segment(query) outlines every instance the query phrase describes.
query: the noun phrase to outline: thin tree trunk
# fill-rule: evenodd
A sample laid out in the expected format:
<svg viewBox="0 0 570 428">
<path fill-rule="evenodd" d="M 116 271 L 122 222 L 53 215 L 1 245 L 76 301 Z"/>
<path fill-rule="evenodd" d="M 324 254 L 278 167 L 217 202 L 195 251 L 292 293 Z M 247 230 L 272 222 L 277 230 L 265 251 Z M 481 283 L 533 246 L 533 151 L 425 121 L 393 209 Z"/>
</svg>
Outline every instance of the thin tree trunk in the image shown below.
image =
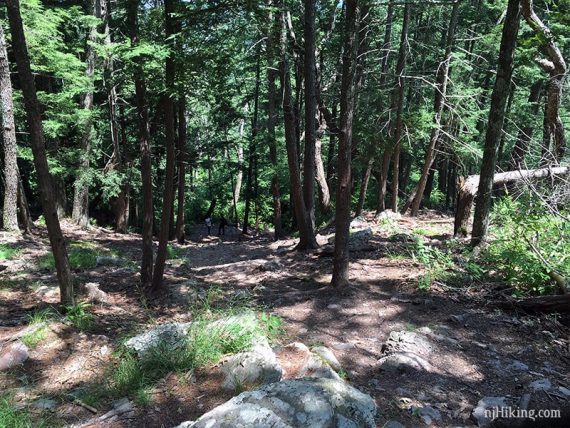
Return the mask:
<svg viewBox="0 0 570 428">
<path fill-rule="evenodd" d="M 322 114 L 319 114 L 319 129 L 318 127 L 315 143 L 315 155 L 316 175 L 316 179 L 318 186 L 318 193 L 321 213 L 328 213 L 331 206 L 330 191 L 328 185 L 322 157 L 322 141 L 326 128 L 326 122 L 322 116 Z"/>
<path fill-rule="evenodd" d="M 303 196 L 306 210 L 308 230 L 309 234 L 307 243 L 309 248 L 318 248 L 315 235 L 315 206 L 314 201 L 315 197 L 316 155 L 316 116 L 317 110 L 316 87 L 315 32 L 315 4 L 316 0 L 304 0 L 305 8 L 304 37 L 305 41 L 304 48 L 304 69 L 305 91 L 305 138 L 303 168 Z"/>
<path fill-rule="evenodd" d="M 26 234 L 31 234 L 34 226 L 32 220 L 31 214 L 29 208 L 29 206 L 25 192 L 22 179 L 18 170 L 18 192 L 17 196 L 18 200 L 18 216 L 24 232 Z"/>
<path fill-rule="evenodd" d="M 337 135 L 331 131 L 329 138 L 327 153 L 327 160 L 326 177 L 329 189 L 333 187 L 333 176 L 335 172 L 335 164 L 334 160 L 335 154 L 335 143 Z M 336 115 L 337 111 L 336 102 L 333 102 L 331 117 L 331 120 L 334 124 L 336 121 Z"/>
<path fill-rule="evenodd" d="M 267 129 L 268 135 L 269 157 L 272 171 L 271 184 L 271 189 L 273 205 L 273 215 L 274 239 L 278 240 L 284 237 L 282 225 L 282 214 L 280 190 L 278 175 L 277 150 L 277 142 L 275 133 L 276 117 L 276 93 L 277 95 L 276 81 L 278 72 L 276 62 L 275 64 L 276 48 L 279 35 L 279 15 L 273 12 L 273 0 L 268 0 L 268 6 L 270 10 L 268 20 L 269 24 L 267 42 L 266 48 L 268 69 L 267 68 L 268 92 L 268 110 Z"/>
<path fill-rule="evenodd" d="M 18 201 L 18 185 L 19 173 L 17 163 L 17 146 L 14 117 L 13 99 L 12 86 L 10 78 L 10 70 L 5 38 L 2 26 L 0 24 L 0 99 L 2 111 L 2 123 L 4 150 L 4 183 L 3 220 L 3 229 L 9 231 L 19 231 L 17 211 Z"/>
<path fill-rule="evenodd" d="M 351 176 L 352 128 L 354 115 L 355 79 L 357 64 L 359 7 L 358 0 L 346 0 L 345 31 L 341 85 L 339 150 L 337 167 L 338 175 L 335 221 L 335 242 L 333 262 L 333 271 L 331 283 L 332 287 L 341 288 L 346 287 L 349 283 L 349 236 L 351 196 Z"/>
<path fill-rule="evenodd" d="M 560 109 L 562 96 L 563 84 L 567 70 L 567 67 L 561 52 L 556 43 L 553 35 L 549 28 L 543 23 L 533 10 L 533 0 L 522 0 L 522 13 L 529 26 L 536 32 L 543 44 L 543 48 L 547 53 L 549 59 L 538 59 L 537 62 L 543 70 L 549 74 L 550 78 L 547 82 L 545 112 L 543 130 L 543 155 L 542 164 L 559 164 L 566 150 L 566 145 L 563 124 L 560 117 Z"/>
<path fill-rule="evenodd" d="M 393 166 L 392 170 L 393 174 L 392 183 L 392 211 L 397 213 L 398 205 L 399 179 L 399 174 L 401 138 L 403 122 L 404 86 L 404 72 L 406 64 L 406 56 L 408 49 L 408 28 L 412 6 L 409 2 L 405 5 L 398 59 L 396 70 L 396 88 L 394 92 L 394 99 L 393 103 L 396 107 L 396 117 L 393 135 L 395 145 L 393 157 Z"/>
<path fill-rule="evenodd" d="M 374 163 L 374 158 L 370 158 L 367 163 L 367 166 L 361 182 L 360 189 L 359 197 L 355 213 L 356 217 L 363 215 L 362 214 L 365 202 L 368 186 Z"/>
<path fill-rule="evenodd" d="M 165 102 L 165 130 L 166 160 L 164 186 L 164 194 L 159 236 L 159 244 L 156 257 L 152 281 L 152 290 L 155 292 L 161 289 L 162 287 L 167 251 L 172 209 L 174 197 L 174 190 L 173 186 L 175 167 L 175 155 L 174 102 L 173 95 L 175 91 L 174 81 L 175 77 L 175 68 L 172 36 L 175 28 L 174 21 L 175 19 L 174 14 L 175 10 L 174 3 L 175 0 L 164 0 L 165 30 L 165 37 L 168 44 L 170 44 L 170 52 L 166 59 L 165 70 L 165 77 L 167 94 Z"/>
<path fill-rule="evenodd" d="M 115 201 L 115 212 L 116 226 L 115 231 L 118 233 L 127 233 L 128 229 L 130 212 L 130 198 L 131 184 L 127 180 L 121 187 L 121 189 Z M 119 105 L 119 116 L 121 136 L 121 141 L 122 151 L 125 157 L 128 150 L 128 142 L 124 109 L 122 105 Z M 125 159 L 127 164 L 129 161 Z"/>
<path fill-rule="evenodd" d="M 443 60 L 439 67 L 436 81 L 434 107 L 434 126 L 431 132 L 429 145 L 426 152 L 424 164 L 411 206 L 411 216 L 417 216 L 432 165 L 435 158 L 437 142 L 438 144 L 441 128 L 441 118 L 445 103 L 449 74 L 449 66 L 455 35 L 458 18 L 459 8 L 459 1 L 455 0 L 452 11 L 446 38 L 446 46 L 445 55 Z"/>
<path fill-rule="evenodd" d="M 185 200 L 185 186 L 186 176 L 185 172 L 186 156 L 186 139 L 187 135 L 186 110 L 186 104 L 184 95 L 179 97 L 178 106 L 178 190 L 178 200 L 176 226 L 176 231 L 175 231 L 177 242 L 182 245 L 185 241 L 185 220 L 184 216 Z"/>
<path fill-rule="evenodd" d="M 541 97 L 543 84 L 543 80 L 538 80 L 531 86 L 528 101 L 528 105 L 530 105 L 530 116 L 525 118 L 523 126 L 521 126 L 516 142 L 512 150 L 508 168 L 509 170 L 520 169 L 524 164 L 524 162 L 534 130 L 534 126 L 530 125 L 532 117 L 538 114 L 540 107 L 539 101 Z"/>
<path fill-rule="evenodd" d="M 310 234 L 303 195 L 301 189 L 301 184 L 299 162 L 299 154 L 297 146 L 295 109 L 292 97 L 292 93 L 287 55 L 286 21 L 285 11 L 282 11 L 281 18 L 282 23 L 281 38 L 281 50 L 280 75 L 281 91 L 283 95 L 283 109 L 286 147 L 290 181 L 290 190 L 292 199 L 291 204 L 294 210 L 295 218 L 299 232 L 300 241 L 296 249 L 303 250 L 309 248 L 309 238 Z"/>
<path fill-rule="evenodd" d="M 482 163 L 472 233 L 472 244 L 477 245 L 487 236 L 488 224 L 491 201 L 491 195 L 500 139 L 503 127 L 507 94 L 510 85 L 513 69 L 513 63 L 518 31 L 520 23 L 520 0 L 509 0 L 503 29 L 498 61 L 497 73 L 492 95 Z"/>
<path fill-rule="evenodd" d="M 153 212 L 151 152 L 149 130 L 149 118 L 146 100 L 146 88 L 141 56 L 134 58 L 135 65 L 134 76 L 135 90 L 141 157 L 141 170 L 143 205 L 142 214 L 143 219 L 142 236 L 141 284 L 143 288 L 149 287 L 151 283 L 153 274 Z M 128 7 L 128 18 L 131 44 L 134 48 L 139 45 L 138 32 L 138 12 L 139 0 L 129 0 Z"/>
<path fill-rule="evenodd" d="M 244 215 L 244 220 L 242 232 L 244 234 L 248 234 L 249 224 L 250 209 L 252 194 L 252 185 L 254 170 L 254 164 L 256 157 L 256 141 L 258 130 L 259 91 L 260 87 L 260 68 L 261 52 L 258 47 L 256 66 L 256 82 L 254 92 L 254 108 L 252 120 L 251 140 L 249 145 L 248 162 L 248 166 L 246 182 L 246 197 Z"/>
<path fill-rule="evenodd" d="M 41 200 L 52 251 L 54 258 L 60 290 L 60 297 L 62 305 L 70 305 L 74 304 L 73 279 L 70 269 L 65 241 L 63 236 L 58 218 L 54 192 L 46 155 L 40 107 L 31 70 L 18 0 L 6 0 L 12 39 L 12 43 L 18 69 L 20 85 L 23 93 L 25 108 L 36 172 L 38 176 L 38 182 Z"/>
</svg>

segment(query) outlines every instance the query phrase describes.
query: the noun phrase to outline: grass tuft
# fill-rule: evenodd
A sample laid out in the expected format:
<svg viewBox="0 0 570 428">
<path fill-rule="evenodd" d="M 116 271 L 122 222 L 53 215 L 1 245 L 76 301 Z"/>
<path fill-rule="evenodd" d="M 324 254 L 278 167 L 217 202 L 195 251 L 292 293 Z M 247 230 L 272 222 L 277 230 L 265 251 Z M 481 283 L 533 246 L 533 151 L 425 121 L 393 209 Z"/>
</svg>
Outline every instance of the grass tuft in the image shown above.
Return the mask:
<svg viewBox="0 0 570 428">
<path fill-rule="evenodd" d="M 19 253 L 19 249 L 14 247 L 12 244 L 0 244 L 0 261 L 4 261 L 9 260 L 13 258 Z"/>
</svg>

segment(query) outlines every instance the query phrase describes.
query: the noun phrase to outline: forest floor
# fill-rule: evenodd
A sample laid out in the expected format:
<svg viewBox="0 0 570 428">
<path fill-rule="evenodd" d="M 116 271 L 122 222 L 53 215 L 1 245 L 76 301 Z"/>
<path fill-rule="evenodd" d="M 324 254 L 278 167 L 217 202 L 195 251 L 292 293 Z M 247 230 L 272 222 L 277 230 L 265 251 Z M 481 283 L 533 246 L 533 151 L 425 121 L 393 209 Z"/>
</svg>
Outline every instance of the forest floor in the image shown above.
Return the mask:
<svg viewBox="0 0 570 428">
<path fill-rule="evenodd" d="M 371 214 L 361 221 L 361 228 L 371 228 L 372 236 L 355 246 L 350 264 L 351 287 L 339 293 L 329 287 L 332 268 L 332 245 L 328 244 L 332 229 L 319 236 L 320 249 L 314 252 L 296 252 L 294 239 L 276 242 L 264 235 L 243 239 L 236 229 L 228 228 L 225 237 L 205 237 L 203 227 L 193 227 L 187 245 L 172 245 L 165 275 L 165 293 L 154 299 L 146 299 L 137 286 L 139 279 L 140 237 L 134 234 L 120 235 L 98 227 L 85 231 L 64 223 L 64 231 L 74 248 L 87 248 L 87 257 L 100 257 L 94 264 L 80 258 L 74 272 L 79 284 L 95 282 L 106 295 L 103 302 L 86 308 L 95 318 L 82 330 L 61 318 L 42 324 L 41 334 L 30 330 L 34 313 L 56 305 L 60 296 L 53 267 L 49 262 L 49 246 L 45 231 L 40 227 L 34 237 L 0 236 L 0 243 L 18 248 L 12 258 L 0 262 L 4 270 L 0 274 L 0 345 L 27 334 L 31 357 L 22 365 L 0 374 L 0 390 L 49 426 L 76 424 L 73 426 L 170 427 L 187 420 L 192 420 L 239 392 L 220 389 L 220 378 L 216 366 L 205 367 L 190 374 L 170 373 L 156 383 L 143 404 L 135 404 L 133 410 L 111 422 L 96 419 L 112 409 L 114 397 L 89 401 L 89 390 L 105 382 L 109 367 L 116 363 L 118 350 L 125 339 L 160 323 L 191 320 L 196 301 L 252 305 L 282 317 L 284 332 L 279 341 L 284 344 L 299 341 L 308 345 L 323 344 L 332 349 L 340 361 L 349 382 L 375 399 L 379 410 L 378 426 L 395 419 L 405 426 L 426 426 L 425 414 L 432 415 L 431 426 L 474 426 L 471 413 L 483 397 L 504 397 L 506 403 L 519 404 L 523 399 L 530 409 L 562 409 L 562 418 L 545 422 L 549 427 L 570 425 L 570 343 L 568 318 L 552 315 L 535 316 L 499 310 L 492 304 L 510 294 L 504 283 L 461 276 L 451 282 L 435 281 L 427 290 L 417 287 L 425 268 L 411 256 L 409 237 L 414 233 L 429 245 L 439 246 L 452 241 L 453 218 L 434 212 L 425 212 L 418 219 L 405 218 L 377 223 Z M 383 343 L 396 331 L 418 332 L 436 339 L 438 349 L 426 356 L 430 366 L 423 370 L 402 372 L 381 370 L 377 362 L 384 354 Z"/>
</svg>

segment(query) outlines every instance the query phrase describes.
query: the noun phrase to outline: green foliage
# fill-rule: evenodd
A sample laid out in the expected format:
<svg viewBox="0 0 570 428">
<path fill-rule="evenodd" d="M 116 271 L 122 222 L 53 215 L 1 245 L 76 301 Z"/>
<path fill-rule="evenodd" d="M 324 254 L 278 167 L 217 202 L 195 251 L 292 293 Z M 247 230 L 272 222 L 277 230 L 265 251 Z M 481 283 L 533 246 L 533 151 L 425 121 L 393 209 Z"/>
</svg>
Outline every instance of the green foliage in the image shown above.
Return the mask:
<svg viewBox="0 0 570 428">
<path fill-rule="evenodd" d="M 92 305 L 86 302 L 80 302 L 75 305 L 65 307 L 65 319 L 69 321 L 74 326 L 80 330 L 88 330 L 92 327 L 94 323 L 95 317 L 89 310 Z"/>
<path fill-rule="evenodd" d="M 16 248 L 11 244 L 0 244 L 0 261 L 2 261 L 9 260 L 13 258 L 18 254 L 19 250 L 20 249 Z"/>
<path fill-rule="evenodd" d="M 418 280 L 418 287 L 421 289 L 429 289 L 433 282 L 444 278 L 447 272 L 454 266 L 453 261 L 450 255 L 436 247 L 426 246 L 420 237 L 415 237 L 414 247 L 412 250 L 412 255 L 413 259 L 423 264 L 426 271 L 426 273 L 420 276 Z"/>
<path fill-rule="evenodd" d="M 0 394 L 0 427 L 5 428 L 46 428 L 50 426 L 49 422 L 43 418 L 32 418 L 29 412 L 23 409 L 18 409 L 12 404 L 12 400 L 10 396 L 6 394 Z"/>
<path fill-rule="evenodd" d="M 47 327 L 44 326 L 39 328 L 32 332 L 26 334 L 22 336 L 21 341 L 28 347 L 33 349 L 41 342 L 46 339 Z"/>
<path fill-rule="evenodd" d="M 107 249 L 102 249 L 93 244 L 87 242 L 75 241 L 68 246 L 68 251 L 69 261 L 71 269 L 91 269 L 97 266 L 97 257 L 100 256 L 105 255 L 109 256 L 115 254 Z M 37 266 L 42 269 L 55 270 L 55 261 L 52 253 L 42 257 L 41 257 Z"/>
<path fill-rule="evenodd" d="M 543 294 L 553 291 L 553 283 L 548 272 L 552 270 L 566 278 L 570 278 L 570 226 L 564 218 L 546 212 L 543 205 L 532 199 L 521 198 L 516 201 L 508 197 L 497 202 L 493 209 L 491 220 L 491 228 L 494 238 L 482 254 L 483 261 L 487 264 L 487 269 L 496 271 L 509 283 L 514 286 L 518 293 L 534 293 Z"/>
</svg>

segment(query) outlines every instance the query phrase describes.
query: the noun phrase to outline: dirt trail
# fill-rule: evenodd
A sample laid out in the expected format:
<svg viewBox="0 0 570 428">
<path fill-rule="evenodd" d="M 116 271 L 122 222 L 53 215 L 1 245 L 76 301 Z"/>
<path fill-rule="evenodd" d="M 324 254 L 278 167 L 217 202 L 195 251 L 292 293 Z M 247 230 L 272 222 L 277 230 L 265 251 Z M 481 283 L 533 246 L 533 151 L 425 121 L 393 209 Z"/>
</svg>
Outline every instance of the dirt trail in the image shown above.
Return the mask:
<svg viewBox="0 0 570 428">
<path fill-rule="evenodd" d="M 468 426 L 474 424 L 470 413 L 482 397 L 505 397 L 508 403 L 518 404 L 525 394 L 530 394 L 529 409 L 561 409 L 566 417 L 548 421 L 548 426 L 569 426 L 570 398 L 563 393 L 570 388 L 570 350 L 568 319 L 553 316 L 533 317 L 498 311 L 490 306 L 500 284 L 463 283 L 453 287 L 436 283 L 427 291 L 418 290 L 417 279 L 423 268 L 402 250 L 407 245 L 392 237 L 420 230 L 426 241 L 436 245 L 451 238 L 453 219 L 432 213 L 415 220 L 405 218 L 396 223 L 378 224 L 369 216 L 362 226 L 372 228 L 374 234 L 351 253 L 351 288 L 339 294 L 328 287 L 332 263 L 328 233 L 318 237 L 322 248 L 314 253 L 296 253 L 293 240 L 272 242 L 269 235 L 243 239 L 235 229 L 228 228 L 225 237 L 205 237 L 203 227 L 192 227 L 189 244 L 175 247 L 179 257 L 168 260 L 165 293 L 154 302 L 146 301 L 137 287 L 139 247 L 138 235 L 116 235 L 100 229 L 84 232 L 67 225 L 64 232 L 72 241 L 90 242 L 98 248 L 114 251 L 125 263 L 119 266 L 105 265 L 75 271 L 80 283 L 97 282 L 110 299 L 106 304 L 95 305 L 96 324 L 89 332 L 82 333 L 61 322 L 51 328 L 47 338 L 31 351 L 31 359 L 14 371 L 0 374 L 0 389 L 10 389 L 22 403 L 42 396 L 56 397 L 56 420 L 74 424 L 94 417 L 88 410 L 65 398 L 67 393 L 98 381 L 112 360 L 111 352 L 121 340 L 153 323 L 188 320 L 193 299 L 215 286 L 229 299 L 244 297 L 283 317 L 286 336 L 282 342 L 300 341 L 308 345 L 323 344 L 333 349 L 345 369 L 347 378 L 358 388 L 372 395 L 379 407 L 379 426 L 394 418 L 405 426 L 426 426 L 428 414 L 432 426 Z M 28 314 L 58 301 L 54 273 L 37 268 L 38 257 L 48 252 L 44 235 L 32 240 L 16 242 L 21 248 L 18 259 L 6 262 L 7 269 L 0 274 L 0 342 L 25 328 Z M 199 372 L 193 382 L 180 383 L 175 376 L 167 377 L 157 389 L 149 407 L 136 409 L 134 416 L 105 426 L 169 426 L 198 416 L 229 397 L 218 392 L 219 383 Z M 420 370 L 389 370 L 377 361 L 390 355 L 385 344 L 392 332 L 407 332 L 415 347 L 427 340 L 430 344 L 422 356 L 429 365 Z M 100 413 L 109 410 L 111 403 L 101 403 Z M 551 388 L 539 387 L 547 380 Z"/>
</svg>

